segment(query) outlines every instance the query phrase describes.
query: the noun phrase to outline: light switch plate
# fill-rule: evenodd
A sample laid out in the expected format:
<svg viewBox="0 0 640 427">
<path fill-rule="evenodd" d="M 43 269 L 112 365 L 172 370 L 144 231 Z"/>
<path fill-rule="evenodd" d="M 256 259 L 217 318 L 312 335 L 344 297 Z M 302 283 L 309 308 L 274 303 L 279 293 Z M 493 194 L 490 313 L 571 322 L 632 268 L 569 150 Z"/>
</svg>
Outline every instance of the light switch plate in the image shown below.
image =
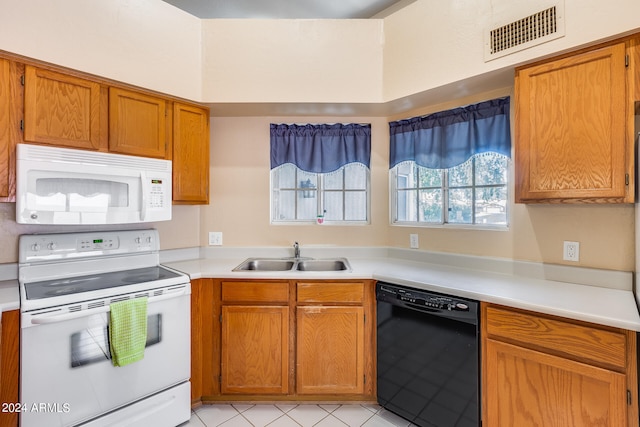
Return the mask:
<svg viewBox="0 0 640 427">
<path fill-rule="evenodd" d="M 223 236 L 222 232 L 209 232 L 209 245 L 212 246 L 221 246 L 223 243 Z"/>
<path fill-rule="evenodd" d="M 417 249 L 419 248 L 419 239 L 418 234 L 410 234 L 410 248 Z"/>
</svg>

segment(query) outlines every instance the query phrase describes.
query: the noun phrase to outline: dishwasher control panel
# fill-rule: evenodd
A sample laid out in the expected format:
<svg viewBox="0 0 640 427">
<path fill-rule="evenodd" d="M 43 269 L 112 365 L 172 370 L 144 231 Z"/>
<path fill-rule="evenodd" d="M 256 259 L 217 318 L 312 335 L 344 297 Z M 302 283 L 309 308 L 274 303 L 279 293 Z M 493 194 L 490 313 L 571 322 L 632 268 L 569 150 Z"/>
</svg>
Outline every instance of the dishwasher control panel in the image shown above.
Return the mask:
<svg viewBox="0 0 640 427">
<path fill-rule="evenodd" d="M 479 301 L 434 292 L 381 282 L 378 282 L 376 289 L 376 299 L 381 302 L 385 302 L 394 305 L 399 305 L 416 310 L 444 315 L 448 317 L 459 317 L 476 316 L 478 312 Z"/>
</svg>

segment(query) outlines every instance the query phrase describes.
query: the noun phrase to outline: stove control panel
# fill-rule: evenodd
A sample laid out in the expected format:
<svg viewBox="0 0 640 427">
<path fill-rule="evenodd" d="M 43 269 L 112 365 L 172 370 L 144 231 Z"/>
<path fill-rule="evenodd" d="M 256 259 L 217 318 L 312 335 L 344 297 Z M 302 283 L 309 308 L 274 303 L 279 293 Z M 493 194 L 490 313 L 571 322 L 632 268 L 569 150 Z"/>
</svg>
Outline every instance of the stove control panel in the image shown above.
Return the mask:
<svg viewBox="0 0 640 427">
<path fill-rule="evenodd" d="M 159 251 L 159 236 L 157 230 L 134 230 L 89 232 L 57 234 L 37 234 L 20 236 L 19 249 L 19 263 L 27 263 L 48 262 L 63 259 L 81 259 L 87 257 L 130 254 Z"/>
</svg>

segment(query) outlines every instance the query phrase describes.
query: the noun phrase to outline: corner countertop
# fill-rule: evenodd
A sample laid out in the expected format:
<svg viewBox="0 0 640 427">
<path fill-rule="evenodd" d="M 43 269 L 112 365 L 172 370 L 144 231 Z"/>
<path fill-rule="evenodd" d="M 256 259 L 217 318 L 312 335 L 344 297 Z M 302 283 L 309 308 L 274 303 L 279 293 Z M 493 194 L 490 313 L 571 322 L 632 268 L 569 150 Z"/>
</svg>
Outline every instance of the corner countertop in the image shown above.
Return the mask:
<svg viewBox="0 0 640 427">
<path fill-rule="evenodd" d="M 368 250 L 363 251 L 353 250 L 343 254 L 338 250 L 320 251 L 319 256 L 308 255 L 312 257 L 347 257 L 351 266 L 351 271 L 335 272 L 265 272 L 251 271 L 237 272 L 231 271 L 248 257 L 237 251 L 221 252 L 211 251 L 200 258 L 162 263 L 167 266 L 189 274 L 191 278 L 282 279 L 290 280 L 307 279 L 371 279 L 518 308 L 640 332 L 640 317 L 632 287 L 633 277 L 632 272 L 619 272 L 586 268 L 558 266 L 476 257 L 409 252 L 402 250 Z M 251 256 L 262 256 L 254 251 Z"/>
<path fill-rule="evenodd" d="M 0 282 L 0 313 L 5 311 L 16 310 L 20 308 L 19 288 L 17 280 L 4 280 Z"/>
</svg>

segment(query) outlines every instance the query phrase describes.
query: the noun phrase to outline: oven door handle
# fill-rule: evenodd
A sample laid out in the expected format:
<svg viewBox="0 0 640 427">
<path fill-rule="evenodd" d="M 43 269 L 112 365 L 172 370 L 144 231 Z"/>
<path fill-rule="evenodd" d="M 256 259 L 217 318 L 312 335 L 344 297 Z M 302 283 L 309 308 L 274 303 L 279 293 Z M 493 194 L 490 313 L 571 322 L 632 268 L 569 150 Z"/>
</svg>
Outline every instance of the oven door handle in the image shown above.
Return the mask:
<svg viewBox="0 0 640 427">
<path fill-rule="evenodd" d="M 70 313 L 37 317 L 32 317 L 30 320 L 32 324 L 39 325 L 56 323 L 88 316 L 98 314 L 110 312 L 110 306 L 107 305 L 102 307 Z M 169 293 L 154 297 L 150 297 L 147 304 L 149 304 L 182 296 L 187 294 L 183 292 L 183 288 L 177 292 Z"/>
</svg>

